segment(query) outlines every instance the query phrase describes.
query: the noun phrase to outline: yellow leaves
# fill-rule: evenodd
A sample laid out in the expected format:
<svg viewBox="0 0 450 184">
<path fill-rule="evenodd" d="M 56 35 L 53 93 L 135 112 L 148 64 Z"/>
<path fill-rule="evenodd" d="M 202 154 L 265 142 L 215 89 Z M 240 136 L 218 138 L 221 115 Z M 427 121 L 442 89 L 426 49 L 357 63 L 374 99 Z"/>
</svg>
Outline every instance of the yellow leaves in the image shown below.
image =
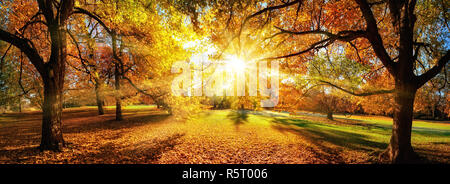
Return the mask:
<svg viewBox="0 0 450 184">
<path fill-rule="evenodd" d="M 81 3 L 79 1 L 75 1 L 74 3 L 74 7 L 80 7 Z"/>
</svg>

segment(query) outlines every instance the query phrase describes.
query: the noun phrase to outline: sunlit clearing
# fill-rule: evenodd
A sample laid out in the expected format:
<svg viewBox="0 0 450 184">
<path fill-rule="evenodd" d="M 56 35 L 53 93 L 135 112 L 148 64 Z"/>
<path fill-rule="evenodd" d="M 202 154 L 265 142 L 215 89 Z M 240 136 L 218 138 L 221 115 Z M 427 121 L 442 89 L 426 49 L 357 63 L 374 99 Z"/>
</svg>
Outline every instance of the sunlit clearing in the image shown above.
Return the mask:
<svg viewBox="0 0 450 184">
<path fill-rule="evenodd" d="M 236 56 L 232 55 L 234 56 L 229 57 L 229 59 L 227 59 L 227 62 L 225 66 L 226 68 L 226 70 L 236 72 L 244 72 L 246 67 L 246 65 L 245 61 Z"/>
</svg>

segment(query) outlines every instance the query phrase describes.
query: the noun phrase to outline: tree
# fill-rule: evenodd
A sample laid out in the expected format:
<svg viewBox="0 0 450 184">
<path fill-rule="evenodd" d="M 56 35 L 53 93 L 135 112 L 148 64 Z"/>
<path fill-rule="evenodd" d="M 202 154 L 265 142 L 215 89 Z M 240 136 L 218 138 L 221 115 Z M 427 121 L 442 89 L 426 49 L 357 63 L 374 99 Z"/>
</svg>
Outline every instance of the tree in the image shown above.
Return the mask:
<svg viewBox="0 0 450 184">
<path fill-rule="evenodd" d="M 83 17 L 72 21 L 74 25 L 80 25 L 69 31 L 68 32 L 72 41 L 75 52 L 78 55 L 68 55 L 74 59 L 69 59 L 68 65 L 77 72 L 79 77 L 83 77 L 83 75 L 87 75 L 87 81 L 91 82 L 94 87 L 95 97 L 99 115 L 104 115 L 104 109 L 103 107 L 105 94 L 104 96 L 105 81 L 110 78 L 109 77 L 112 70 L 111 63 L 112 65 L 111 49 L 104 43 L 97 43 L 97 40 L 104 40 L 106 39 L 101 29 L 95 21 L 91 18 L 87 20 Z M 82 82 L 79 82 L 73 85 L 78 85 Z M 88 20 L 88 24 L 84 23 Z"/>
<path fill-rule="evenodd" d="M 187 56 L 184 50 L 179 46 L 182 41 L 177 41 L 178 36 L 187 37 L 193 36 L 188 34 L 191 30 L 185 28 L 183 18 L 178 12 L 173 10 L 170 4 L 163 4 L 166 2 L 133 0 L 131 1 L 112 1 L 98 2 L 93 6 L 88 6 L 84 9 L 78 7 L 76 12 L 84 15 L 95 20 L 100 26 L 103 31 L 110 37 L 110 45 L 112 52 L 112 63 L 114 67 L 114 81 L 116 108 L 116 120 L 122 120 L 121 105 L 122 107 L 122 100 L 129 97 L 123 94 L 130 91 L 129 89 L 137 91 L 134 96 L 141 94 L 149 98 L 160 107 L 167 109 L 170 113 L 172 109 L 169 104 L 174 104 L 174 98 L 169 97 L 167 88 L 173 76 L 170 72 L 171 63 L 185 59 Z M 157 84 L 155 85 L 145 85 L 149 83 Z M 166 15 L 169 10 L 170 14 Z"/>
<path fill-rule="evenodd" d="M 2 63 L 1 62 L 0 75 L 0 112 L 4 112 L 7 110 L 15 110 L 18 108 L 16 104 L 20 104 L 21 97 L 23 96 L 21 89 L 17 82 L 18 76 L 23 73 L 17 71 L 19 63 L 7 62 L 6 61 L 14 58 L 10 57 L 5 57 L 1 59 L 6 62 Z M 0 50 L 6 49 L 6 44 L 0 44 Z M 20 110 L 20 105 L 19 106 L 19 112 Z"/>
<path fill-rule="evenodd" d="M 338 46 L 347 50 L 355 50 L 351 58 L 361 62 L 371 62 L 377 65 L 379 61 L 395 80 L 392 136 L 388 147 L 381 157 L 386 159 L 393 163 L 400 163 L 409 162 L 417 158 L 411 144 L 411 136 L 413 107 L 416 91 L 428 81 L 439 73 L 449 60 L 450 54 L 443 43 L 448 32 L 447 24 L 448 16 L 444 9 L 430 10 L 437 2 L 431 1 L 404 0 L 372 1 L 365 0 L 327 1 L 316 0 L 310 1 L 294 0 L 279 3 L 272 1 L 262 1 L 258 4 L 259 10 L 247 16 L 242 22 L 237 34 L 233 38 L 240 41 L 243 34 L 247 37 L 256 28 L 260 30 L 261 26 L 248 26 L 248 24 L 267 24 L 268 21 L 272 23 L 277 31 L 271 38 L 287 35 L 285 43 L 291 44 L 287 54 L 265 58 L 269 60 L 290 58 L 295 56 L 306 55 L 327 47 Z M 426 71 L 418 69 L 417 63 L 435 65 Z M 431 18 L 418 14 L 416 7 L 420 8 L 421 13 L 426 15 L 431 14 Z M 429 54 L 424 53 L 425 48 L 433 51 Z M 247 28 L 254 28 L 252 31 L 246 31 Z M 448 7 L 446 3 L 441 7 Z M 434 21 L 425 21 L 430 19 Z"/>
<path fill-rule="evenodd" d="M 152 41 L 151 31 L 153 31 L 154 21 L 157 21 L 155 11 L 155 1 L 103 1 L 95 4 L 95 6 L 87 6 L 93 10 L 89 11 L 87 9 L 77 8 L 76 12 L 85 15 L 89 18 L 94 19 L 99 24 L 101 28 L 110 38 L 110 45 L 112 52 L 112 58 L 115 94 L 114 95 L 116 103 L 116 120 L 119 121 L 123 120 L 122 111 L 122 99 L 125 98 L 122 93 L 122 87 L 121 89 L 123 79 L 128 79 L 127 74 L 137 67 L 131 52 L 132 47 L 128 46 L 129 41 L 136 41 L 132 44 L 137 44 L 139 40 L 150 45 Z"/>
<path fill-rule="evenodd" d="M 417 92 L 417 97 L 414 104 L 414 113 L 415 113 L 414 117 L 417 117 L 429 119 L 444 119 L 446 118 L 444 110 L 445 104 L 445 96 L 448 92 L 446 75 L 444 70 L 443 74 L 438 75 L 427 83 L 421 88 Z"/>
<path fill-rule="evenodd" d="M 9 30 L 2 28 L 0 30 L 0 40 L 4 41 L 20 49 L 28 58 L 40 75 L 44 88 L 44 99 L 42 108 L 43 112 L 42 129 L 42 135 L 40 147 L 41 150 L 52 150 L 59 151 L 65 145 L 62 133 L 62 123 L 61 119 L 63 102 L 63 91 L 68 51 L 67 50 L 67 29 L 69 17 L 74 14 L 82 14 L 91 17 L 97 21 L 101 21 L 99 17 L 84 9 L 79 7 L 75 7 L 75 0 L 63 0 L 59 1 L 53 0 L 39 0 L 35 1 L 26 1 L 22 3 L 15 7 L 23 8 L 16 11 L 25 12 L 24 16 L 19 18 L 25 19 L 22 25 L 10 25 Z M 2 9 L 1 15 L 8 20 L 12 18 L 11 14 L 6 14 L 2 11 L 8 10 L 13 8 Z M 112 33 L 105 24 L 101 25 L 108 30 L 108 33 Z M 79 2 L 77 0 L 77 4 L 84 5 Z M 12 4 L 18 2 L 8 2 Z M 40 45 L 35 43 L 40 41 Z M 36 6 L 38 7 L 35 12 Z"/>
<path fill-rule="evenodd" d="M 345 96 L 350 96 L 342 93 L 348 93 L 354 96 L 369 96 L 376 95 L 381 93 L 390 92 L 390 90 L 383 90 L 365 89 L 365 91 L 370 91 L 372 92 L 360 93 L 354 92 L 363 87 L 365 80 L 360 76 L 362 76 L 371 70 L 368 66 L 361 63 L 356 63 L 348 58 L 344 55 L 337 52 L 337 51 L 330 54 L 328 50 L 325 52 L 320 52 L 311 60 L 306 63 L 308 68 L 307 69 L 308 73 L 306 79 L 302 79 L 310 82 L 310 87 L 306 90 L 311 90 L 311 88 L 322 88 L 320 93 L 315 95 L 313 98 L 318 99 L 318 106 L 321 111 L 327 114 L 328 119 L 333 120 L 333 113 L 338 111 L 342 112 L 347 111 L 352 113 L 355 109 L 355 105 Z M 341 87 L 345 85 L 345 89 Z"/>
<path fill-rule="evenodd" d="M 283 24 L 285 28 L 277 27 L 279 34 L 286 34 L 300 36 L 322 35 L 317 41 L 313 41 L 309 46 L 302 50 L 286 55 L 273 57 L 267 59 L 279 59 L 301 55 L 318 49 L 327 47 L 336 42 L 342 42 L 347 43 L 357 50 L 363 50 L 353 43 L 363 40 L 367 41 L 376 57 L 393 77 L 395 82 L 394 97 L 394 116 L 391 141 L 387 149 L 381 156 L 394 163 L 400 163 L 409 162 L 418 158 L 411 145 L 411 133 L 414 98 L 417 90 L 428 81 L 439 73 L 449 60 L 450 54 L 445 48 L 437 46 L 434 59 L 437 63 L 430 70 L 424 71 L 419 75 L 415 74 L 416 70 L 415 66 L 416 60 L 420 59 L 420 51 L 426 43 L 418 42 L 416 24 L 418 17 L 415 9 L 418 1 L 414 0 L 402 1 L 384 1 L 374 2 L 365 0 L 347 1 L 335 1 L 311 2 L 296 0 L 264 8 L 245 19 L 243 25 L 252 18 L 267 12 L 273 12 L 293 6 L 304 7 L 311 7 L 318 3 L 321 9 L 312 15 L 317 15 L 314 27 L 303 28 L 303 30 L 292 28 L 297 26 L 294 20 L 291 24 Z M 335 11 L 322 11 L 322 7 L 327 8 L 334 8 L 338 5 L 342 6 L 349 7 L 345 12 L 341 9 L 329 9 Z M 383 17 L 380 9 L 387 4 L 389 17 Z M 337 20 L 347 23 L 339 27 L 335 24 Z M 346 21 L 340 18 L 352 18 Z M 326 20 L 335 20 L 327 24 Z M 395 42 L 391 42 L 392 38 L 397 38 Z M 427 63 L 432 63 L 429 59 Z M 351 8 L 356 6 L 357 9 Z"/>
<path fill-rule="evenodd" d="M 50 55 L 46 63 L 40 53 L 29 38 L 25 38 L 20 32 L 12 33 L 0 28 L 0 39 L 9 43 L 20 49 L 28 58 L 33 64 L 39 73 L 44 84 L 44 95 L 42 129 L 42 135 L 40 149 L 45 150 L 60 150 L 64 145 L 64 140 L 62 134 L 62 124 L 61 120 L 62 106 L 62 94 L 64 83 L 66 56 L 67 56 L 66 45 L 65 27 L 68 18 L 72 12 L 74 4 L 74 0 L 67 0 L 59 2 L 48 0 L 37 0 L 39 11 L 18 31 L 25 31 L 27 27 L 33 24 L 42 24 L 46 26 L 50 39 Z M 44 18 L 40 19 L 42 15 Z"/>
</svg>

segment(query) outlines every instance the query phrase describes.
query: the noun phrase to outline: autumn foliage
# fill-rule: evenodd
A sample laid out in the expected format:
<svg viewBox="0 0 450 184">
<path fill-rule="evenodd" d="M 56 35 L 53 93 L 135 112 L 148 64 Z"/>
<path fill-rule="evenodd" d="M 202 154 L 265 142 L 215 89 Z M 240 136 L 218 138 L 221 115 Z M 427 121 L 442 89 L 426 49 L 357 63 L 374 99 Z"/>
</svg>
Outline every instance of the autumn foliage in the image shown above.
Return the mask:
<svg viewBox="0 0 450 184">
<path fill-rule="evenodd" d="M 120 122 L 129 121 L 130 116 L 122 109 L 134 105 L 155 105 L 157 112 L 171 117 L 175 121 L 191 122 L 200 113 L 229 109 L 236 113 L 226 117 L 237 122 L 246 122 L 248 112 L 287 112 L 293 115 L 314 113 L 327 118 L 326 122 L 337 122 L 336 117 L 358 115 L 376 115 L 392 117 L 392 135 L 383 152 L 379 151 L 379 159 L 392 163 L 402 163 L 420 159 L 412 147 L 413 119 L 420 119 L 448 121 L 450 117 L 450 97 L 448 93 L 449 27 L 448 1 L 418 0 L 390 1 L 358 0 L 293 0 L 287 1 L 265 0 L 194 0 L 129 0 L 125 1 L 101 0 L 5 0 L 0 3 L 0 112 L 42 111 L 42 122 L 40 150 L 60 151 L 69 145 L 63 135 L 64 120 L 63 109 L 94 106 L 100 119 L 112 112 L 108 106 L 114 106 L 114 120 Z M 260 102 L 268 98 L 259 87 L 256 95 L 249 95 L 250 85 L 249 76 L 261 75 L 261 68 L 251 68 L 266 61 L 279 62 L 279 74 L 269 74 L 268 79 L 279 77 L 279 93 L 275 107 L 264 107 Z M 243 76 L 234 75 L 226 80 L 227 84 L 215 88 L 235 92 L 239 80 L 245 81 L 245 95 L 205 95 L 206 85 L 216 70 L 243 71 Z M 172 83 L 183 71 L 177 72 L 172 68 L 173 64 L 182 61 L 187 63 L 194 76 L 183 87 L 187 90 L 186 94 L 179 96 L 172 94 Z M 159 140 L 170 147 L 180 137 L 186 136 L 189 141 L 198 140 L 192 135 L 175 134 L 167 140 Z M 171 155 L 159 162 L 177 163 L 169 157 L 184 157 L 183 164 L 198 158 L 191 155 Z M 303 160 L 278 160 L 273 163 L 296 162 L 315 163 L 315 159 Z M 311 150 L 299 150 L 289 149 L 293 155 L 310 155 Z M 242 161 L 237 158 L 213 163 L 233 163 Z M 254 163 L 268 162 L 266 157 L 254 158 Z M 283 139 L 283 149 L 294 143 Z M 156 158 L 165 147 L 154 150 Z M 201 89 L 202 95 L 194 96 L 195 89 Z M 347 163 L 347 158 L 334 159 Z M 232 146 L 221 149 L 225 153 Z M 208 164 L 212 160 L 201 158 Z M 71 122 L 77 119 L 69 118 Z"/>
</svg>

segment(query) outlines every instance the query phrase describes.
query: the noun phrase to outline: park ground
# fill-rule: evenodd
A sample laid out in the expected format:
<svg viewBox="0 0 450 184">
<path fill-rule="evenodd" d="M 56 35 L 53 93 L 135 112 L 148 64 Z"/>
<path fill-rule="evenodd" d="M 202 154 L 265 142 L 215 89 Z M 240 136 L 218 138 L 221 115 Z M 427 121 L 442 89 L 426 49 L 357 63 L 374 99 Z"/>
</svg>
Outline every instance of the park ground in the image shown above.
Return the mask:
<svg viewBox="0 0 450 184">
<path fill-rule="evenodd" d="M 294 115 L 269 111 L 253 111 L 209 110 L 187 119 L 181 119 L 170 116 L 152 106 L 129 106 L 124 109 L 124 121 L 115 121 L 114 107 L 107 107 L 106 114 L 98 117 L 95 107 L 86 107 L 66 109 L 63 114 L 64 136 L 67 145 L 62 152 L 40 151 L 37 148 L 40 142 L 41 124 L 41 114 L 37 112 L 15 113 L 0 115 L 0 164 L 9 163 L 43 163 L 47 164 L 58 163 L 113 163 L 196 164 L 216 163 L 251 164 L 267 163 L 286 164 L 324 164 L 347 163 L 378 163 L 377 155 L 387 147 L 391 133 L 392 119 L 378 116 L 338 116 L 332 121 L 316 114 L 302 113 Z M 417 120 L 413 124 L 412 142 L 415 149 L 427 163 L 450 163 L 450 122 L 425 121 Z"/>
</svg>

